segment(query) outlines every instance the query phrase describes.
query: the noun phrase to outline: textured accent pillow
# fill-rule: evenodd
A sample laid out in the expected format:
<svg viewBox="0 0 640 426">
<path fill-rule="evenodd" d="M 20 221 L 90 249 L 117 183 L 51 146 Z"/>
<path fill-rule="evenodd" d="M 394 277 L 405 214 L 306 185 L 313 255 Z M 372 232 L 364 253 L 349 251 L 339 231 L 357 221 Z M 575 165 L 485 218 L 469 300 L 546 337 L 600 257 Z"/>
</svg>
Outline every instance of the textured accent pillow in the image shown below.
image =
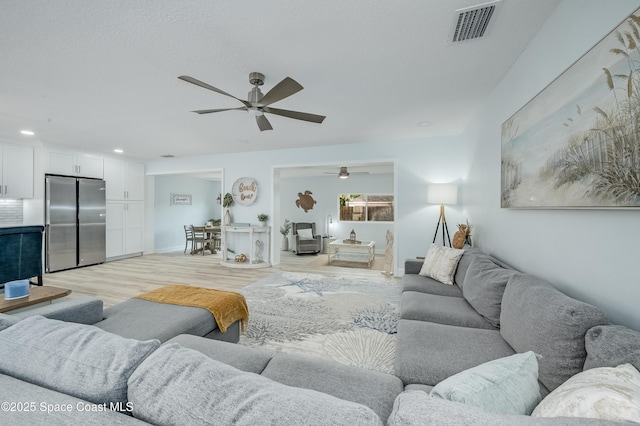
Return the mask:
<svg viewBox="0 0 640 426">
<path fill-rule="evenodd" d="M 600 325 L 592 328 L 586 333 L 585 340 L 587 355 L 584 366 L 584 370 L 600 367 L 615 367 L 621 364 L 630 363 L 638 370 L 640 370 L 640 332 L 625 327 L 620 325 Z"/>
<path fill-rule="evenodd" d="M 538 381 L 538 364 L 536 356 L 532 351 L 521 354 L 517 354 L 485 363 L 454 375 L 437 384 L 429 395 L 452 401 L 455 401 L 479 407 L 489 412 L 501 414 L 510 414 L 529 415 L 541 399 Z"/>
<path fill-rule="evenodd" d="M 127 380 L 135 368 L 152 352 L 160 346 L 158 339 L 143 342 L 118 336 L 89 325 L 70 323 L 49 319 L 39 316 L 34 316 L 25 319 L 6 329 L 0 331 L 0 372 L 33 384 L 57 391 L 98 404 L 127 401 Z"/>
<path fill-rule="evenodd" d="M 445 284 L 453 285 L 453 277 L 460 259 L 465 250 L 461 249 L 455 249 L 432 244 L 428 250 L 422 267 L 418 275 L 427 276 Z"/>
<path fill-rule="evenodd" d="M 253 373 L 243 372 L 229 365 L 216 361 L 201 353 L 175 344 L 165 344 L 145 360 L 129 378 L 129 399 L 133 407 L 133 415 L 137 418 L 153 424 L 218 425 L 254 425 L 271 424 L 294 425 L 382 425 L 381 420 L 369 407 L 337 398 L 317 391 L 287 386 Z"/>
<path fill-rule="evenodd" d="M 300 238 L 309 239 L 313 239 L 312 229 L 308 228 L 304 228 L 306 229 L 299 229 L 298 228 L 297 233 Z"/>
<path fill-rule="evenodd" d="M 533 411 L 532 416 L 537 417 L 582 417 L 621 421 L 638 422 L 640 418 L 640 373 L 630 364 L 623 364 L 617 367 L 603 367 L 591 369 L 575 375 L 549 394 Z"/>
<path fill-rule="evenodd" d="M 464 283 L 462 287 L 463 291 L 463 296 L 471 306 L 491 324 L 496 327 L 500 327 L 500 321 L 501 305 L 504 292 L 507 283 L 512 276 L 518 272 L 504 268 L 496 264 L 488 256 L 476 256 L 471 262 L 466 273 Z"/>
</svg>

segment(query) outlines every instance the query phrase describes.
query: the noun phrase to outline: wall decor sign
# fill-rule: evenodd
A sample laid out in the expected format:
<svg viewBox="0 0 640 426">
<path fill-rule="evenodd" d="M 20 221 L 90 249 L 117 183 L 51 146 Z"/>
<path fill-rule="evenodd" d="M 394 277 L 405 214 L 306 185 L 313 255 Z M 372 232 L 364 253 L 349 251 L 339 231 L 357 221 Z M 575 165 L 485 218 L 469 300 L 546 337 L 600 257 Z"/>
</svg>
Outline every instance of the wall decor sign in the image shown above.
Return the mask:
<svg viewBox="0 0 640 426">
<path fill-rule="evenodd" d="M 173 206 L 177 206 L 192 205 L 192 195 L 188 194 L 179 194 L 171 193 L 170 196 L 170 205 Z"/>
<path fill-rule="evenodd" d="M 235 202 L 241 205 L 249 205 L 256 201 L 258 189 L 257 183 L 255 179 L 247 177 L 241 177 L 235 181 L 232 187 L 232 195 Z"/>
<path fill-rule="evenodd" d="M 502 124 L 501 187 L 501 208 L 640 208 L 640 9 L 638 9 L 511 117 Z"/>
</svg>

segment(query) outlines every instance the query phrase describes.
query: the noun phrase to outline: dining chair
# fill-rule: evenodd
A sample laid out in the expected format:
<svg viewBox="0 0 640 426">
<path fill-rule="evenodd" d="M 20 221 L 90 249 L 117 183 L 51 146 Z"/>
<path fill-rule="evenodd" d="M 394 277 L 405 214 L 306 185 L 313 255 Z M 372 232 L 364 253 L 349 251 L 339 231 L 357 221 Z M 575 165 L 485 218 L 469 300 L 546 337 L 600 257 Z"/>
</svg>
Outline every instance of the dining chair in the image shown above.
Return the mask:
<svg viewBox="0 0 640 426">
<path fill-rule="evenodd" d="M 212 235 L 212 233 L 207 230 L 205 226 L 192 226 L 194 238 L 194 245 L 195 247 L 192 253 L 193 255 L 201 251 L 204 256 L 204 251 L 208 250 L 212 253 L 214 253 L 214 241 Z"/>
<path fill-rule="evenodd" d="M 185 237 L 185 247 L 184 252 L 185 254 L 189 243 L 191 243 L 191 253 L 193 253 L 194 247 L 194 239 L 192 227 L 191 225 L 184 225 Z"/>
</svg>

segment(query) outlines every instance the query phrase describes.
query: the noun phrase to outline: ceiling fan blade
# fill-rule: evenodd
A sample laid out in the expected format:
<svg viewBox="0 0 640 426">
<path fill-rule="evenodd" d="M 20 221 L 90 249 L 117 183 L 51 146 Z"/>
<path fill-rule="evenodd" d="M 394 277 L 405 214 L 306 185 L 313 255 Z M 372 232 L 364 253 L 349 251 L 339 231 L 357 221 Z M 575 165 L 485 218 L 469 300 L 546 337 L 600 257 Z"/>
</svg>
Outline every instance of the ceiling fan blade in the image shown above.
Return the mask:
<svg viewBox="0 0 640 426">
<path fill-rule="evenodd" d="M 182 80 L 218 93 L 235 99 L 241 102 L 246 106 L 250 106 L 249 102 L 238 98 L 230 94 L 192 77 L 184 75 L 177 77 Z"/>
<path fill-rule="evenodd" d="M 257 106 L 266 106 L 276 102 L 292 95 L 298 92 L 304 88 L 302 86 L 290 77 L 287 77 L 281 81 L 268 92 L 262 98 L 257 104 Z"/>
<path fill-rule="evenodd" d="M 322 123 L 326 117 L 324 116 L 307 113 L 295 111 L 286 110 L 275 108 L 265 107 L 261 109 L 265 112 L 274 114 L 294 119 L 300 120 L 317 123 Z"/>
<path fill-rule="evenodd" d="M 260 131 L 271 130 L 273 129 L 270 123 L 267 118 L 263 115 L 257 115 L 256 117 L 256 121 Z"/>
<path fill-rule="evenodd" d="M 237 108 L 232 108 L 216 109 L 198 110 L 192 111 L 192 112 L 200 114 L 206 114 L 220 112 L 234 110 L 242 110 L 246 111 L 248 107 L 239 107 Z"/>
</svg>

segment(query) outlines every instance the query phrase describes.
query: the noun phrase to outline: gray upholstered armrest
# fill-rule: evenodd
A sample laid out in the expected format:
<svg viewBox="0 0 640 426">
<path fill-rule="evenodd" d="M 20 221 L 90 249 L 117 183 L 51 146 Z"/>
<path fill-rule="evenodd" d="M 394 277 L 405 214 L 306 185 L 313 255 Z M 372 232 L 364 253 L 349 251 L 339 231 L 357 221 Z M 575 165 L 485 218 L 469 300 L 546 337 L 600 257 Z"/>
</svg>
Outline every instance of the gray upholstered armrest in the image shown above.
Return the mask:
<svg viewBox="0 0 640 426">
<path fill-rule="evenodd" d="M 404 273 L 407 274 L 418 274 L 420 271 L 424 263 L 424 259 L 406 259 L 405 262 L 405 268 Z"/>
<path fill-rule="evenodd" d="M 24 310 L 10 315 L 12 316 L 21 319 L 36 315 L 40 315 L 47 318 L 70 322 L 85 324 L 93 324 L 103 319 L 103 304 L 102 300 L 92 297 L 84 296 L 44 305 L 31 309 Z"/>
</svg>

